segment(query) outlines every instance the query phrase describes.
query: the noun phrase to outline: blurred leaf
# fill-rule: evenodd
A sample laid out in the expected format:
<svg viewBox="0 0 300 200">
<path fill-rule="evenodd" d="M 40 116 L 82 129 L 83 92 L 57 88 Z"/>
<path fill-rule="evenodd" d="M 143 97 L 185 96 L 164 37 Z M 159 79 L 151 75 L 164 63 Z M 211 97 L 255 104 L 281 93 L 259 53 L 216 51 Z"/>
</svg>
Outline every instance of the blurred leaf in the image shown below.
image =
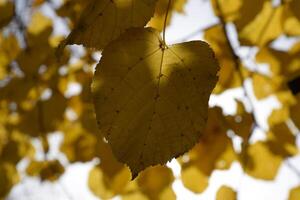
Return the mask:
<svg viewBox="0 0 300 200">
<path fill-rule="evenodd" d="M 47 161 L 38 161 L 32 160 L 34 161 L 31 161 L 26 170 L 26 173 L 31 176 L 40 176 L 43 182 L 44 181 L 46 180 L 51 181 L 56 181 L 64 172 L 64 168 L 61 163 L 57 160 Z"/>
<path fill-rule="evenodd" d="M 236 71 L 235 64 L 234 55 L 232 55 L 231 51 L 221 25 L 217 25 L 210 28 L 205 31 L 204 37 L 208 42 L 215 53 L 217 58 L 220 65 L 219 78 L 218 82 L 214 90 L 214 93 L 220 93 L 229 88 L 233 88 L 241 86 L 241 83 L 239 75 Z"/>
<path fill-rule="evenodd" d="M 273 180 L 277 174 L 279 167 L 280 167 L 283 160 L 283 157 L 279 155 L 273 153 L 265 142 L 256 142 L 248 147 L 247 149 L 247 153 L 248 157 L 245 168 L 246 173 L 255 178 L 260 179 L 269 180 Z"/>
<path fill-rule="evenodd" d="M 247 112 L 245 108 L 243 103 L 239 101 L 237 101 L 237 111 L 235 115 L 231 116 L 232 115 L 226 116 L 226 119 L 229 124 L 230 129 L 232 129 L 235 133 L 237 135 L 243 138 L 244 141 L 246 141 L 249 137 L 251 133 L 253 124 L 254 123 L 253 120 L 252 114 Z"/>
<path fill-rule="evenodd" d="M 300 186 L 296 187 L 295 187 L 291 189 L 289 195 L 289 199 L 287 200 L 296 200 L 300 199 Z"/>
<path fill-rule="evenodd" d="M 256 45 L 260 47 L 261 47 L 270 42 L 276 38 L 281 34 L 283 33 L 283 25 L 282 27 L 283 13 L 284 9 L 283 6 L 277 7 L 273 7 L 271 2 L 267 1 L 264 4 L 262 11 L 257 15 L 253 21 L 252 21 L 239 32 L 239 38 L 242 45 L 246 45 L 251 46 Z"/>
<path fill-rule="evenodd" d="M 16 169 L 14 164 L 0 162 L 0 196 L 1 200 L 2 198 L 4 199 L 7 194 L 8 194 L 12 187 L 18 183 L 20 178 L 19 179 L 19 175 Z"/>
<path fill-rule="evenodd" d="M 231 188 L 227 186 L 223 185 L 224 186 L 221 186 L 217 192 L 216 196 L 216 200 L 235 200 L 237 199 L 237 195 L 235 191 Z"/>
<path fill-rule="evenodd" d="M 0 1 L 0 14 L 1 12 L 0 19 L 0 29 L 7 25 L 12 19 L 14 15 L 14 6 L 13 2 L 5 0 L 1 0 L 3 1 Z"/>
<path fill-rule="evenodd" d="M 236 158 L 235 152 L 234 152 L 231 139 L 227 137 L 227 128 L 221 109 L 217 107 L 209 109 L 208 121 L 206 127 L 204 136 L 200 138 L 199 142 L 190 152 L 179 159 L 182 166 L 181 175 L 184 186 L 193 191 L 197 193 L 204 191 L 208 185 L 208 180 L 210 176 L 214 169 L 228 169 L 232 163 Z"/>
<path fill-rule="evenodd" d="M 168 0 L 158 0 L 156 4 L 154 16 L 151 19 L 147 25 L 161 31 L 163 30 L 164 23 L 168 2 Z M 169 25 L 171 21 L 174 12 L 183 13 L 184 11 L 184 7 L 187 1 L 188 0 L 172 0 L 171 3 L 168 15 L 167 21 L 167 25 Z"/>
<path fill-rule="evenodd" d="M 64 43 L 62 43 L 62 49 L 65 44 L 82 44 L 87 47 L 92 47 L 100 50 L 104 48 L 108 43 L 115 39 L 127 29 L 131 27 L 144 27 L 153 15 L 155 7 L 156 0 L 146 0 L 142 1 L 126 0 L 120 1 L 102 0 L 104 1 L 93 0 L 82 12 L 80 19 L 78 23 L 72 31 Z"/>
<path fill-rule="evenodd" d="M 252 80 L 253 82 L 253 87 L 254 93 L 257 99 L 259 100 L 267 97 L 277 92 L 278 90 L 282 88 L 284 81 L 282 77 L 280 76 L 275 76 L 269 77 L 255 73 Z"/>
</svg>

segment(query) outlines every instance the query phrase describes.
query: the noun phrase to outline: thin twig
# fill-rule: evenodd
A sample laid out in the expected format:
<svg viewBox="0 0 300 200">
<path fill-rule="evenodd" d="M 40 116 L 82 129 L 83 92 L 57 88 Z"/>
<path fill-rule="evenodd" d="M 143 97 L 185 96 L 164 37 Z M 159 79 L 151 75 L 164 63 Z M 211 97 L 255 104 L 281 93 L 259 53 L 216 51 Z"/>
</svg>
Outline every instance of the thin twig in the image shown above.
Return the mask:
<svg viewBox="0 0 300 200">
<path fill-rule="evenodd" d="M 163 41 L 165 44 L 165 34 L 167 23 L 168 16 L 171 3 L 171 0 L 169 0 L 168 3 L 165 17 L 164 21 L 163 34 Z"/>
</svg>

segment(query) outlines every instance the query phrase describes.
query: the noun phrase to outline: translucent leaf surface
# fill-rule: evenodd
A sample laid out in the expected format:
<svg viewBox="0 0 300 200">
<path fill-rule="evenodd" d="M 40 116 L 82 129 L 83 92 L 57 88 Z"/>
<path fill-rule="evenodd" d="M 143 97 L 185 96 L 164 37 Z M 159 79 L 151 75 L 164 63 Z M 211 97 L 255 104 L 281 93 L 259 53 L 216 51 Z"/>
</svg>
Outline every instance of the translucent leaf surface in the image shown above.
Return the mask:
<svg viewBox="0 0 300 200">
<path fill-rule="evenodd" d="M 95 109 L 100 130 L 105 136 L 118 160 L 127 164 L 132 169 L 133 179 L 142 170 L 151 165 L 164 164 L 169 160 L 182 154 L 194 146 L 200 137 L 206 122 L 209 96 L 216 83 L 218 66 L 212 51 L 205 42 L 196 41 L 168 46 L 164 45 L 157 31 L 151 28 L 144 29 L 138 28 L 129 30 L 117 40 L 113 42 L 104 50 L 102 59 L 96 68 L 92 89 L 93 89 Z"/>
</svg>

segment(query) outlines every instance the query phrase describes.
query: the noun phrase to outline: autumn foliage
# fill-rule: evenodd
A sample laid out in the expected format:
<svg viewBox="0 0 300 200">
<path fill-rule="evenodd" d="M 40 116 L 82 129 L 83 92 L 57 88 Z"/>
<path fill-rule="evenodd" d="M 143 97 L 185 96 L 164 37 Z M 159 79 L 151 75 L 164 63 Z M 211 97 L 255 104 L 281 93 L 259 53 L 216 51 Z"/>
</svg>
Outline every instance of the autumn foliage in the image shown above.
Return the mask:
<svg viewBox="0 0 300 200">
<path fill-rule="evenodd" d="M 59 3 L 43 0 L 31 0 L 26 3 L 15 0 L 0 0 L 0 199 L 4 199 L 24 176 L 35 176 L 44 181 L 56 182 L 64 173 L 66 168 L 76 162 L 99 161 L 89 173 L 88 186 L 93 194 L 102 199 L 109 199 L 119 195 L 123 200 L 140 199 L 169 200 L 177 198 L 171 184 L 178 179 L 192 192 L 201 193 L 208 187 L 211 174 L 216 170 L 228 170 L 234 162 L 239 163 L 245 174 L 257 179 L 273 181 L 281 165 L 289 159 L 298 155 L 296 140 L 300 124 L 300 0 L 282 0 L 277 2 L 269 0 L 210 0 L 211 8 L 219 20 L 216 24 L 202 30 L 204 40 L 188 41 L 171 45 L 166 43 L 166 27 L 170 24 L 175 13 L 183 13 L 187 0 L 63 0 Z M 236 112 L 227 114 L 222 106 L 209 105 L 209 97 L 219 97 L 230 91 L 242 90 L 243 96 L 235 99 Z M 52 145 L 48 137 L 57 133 L 64 136 L 59 148 L 63 158 L 49 158 Z M 238 192 L 224 184 L 217 192 L 216 199 L 221 200 L 237 199 Z M 266 116 L 266 123 L 262 122 L 260 103 L 270 98 L 279 105 Z M 166 163 L 176 158 L 181 167 L 180 177 L 175 177 Z M 55 20 L 63 20 L 70 31 L 68 35 L 59 34 Z M 295 40 L 290 47 L 279 48 L 275 45 L 282 37 Z M 300 195 L 300 185 L 290 191 L 289 200 L 298 200 Z M 51 4 L 54 12 L 50 18 L 40 9 L 46 4 Z M 17 166 L 23 160 L 28 160 L 25 172 L 18 171 Z M 264 139 L 253 139 L 257 131 L 263 132 Z M 84 45 L 83 52 L 79 53 L 73 45 Z M 38 150 L 32 141 L 37 141 L 43 148 Z M 234 144 L 236 140 L 241 141 L 238 147 Z M 233 31 L 236 37 L 232 40 Z M 36 156 L 42 153 L 43 158 Z"/>
</svg>

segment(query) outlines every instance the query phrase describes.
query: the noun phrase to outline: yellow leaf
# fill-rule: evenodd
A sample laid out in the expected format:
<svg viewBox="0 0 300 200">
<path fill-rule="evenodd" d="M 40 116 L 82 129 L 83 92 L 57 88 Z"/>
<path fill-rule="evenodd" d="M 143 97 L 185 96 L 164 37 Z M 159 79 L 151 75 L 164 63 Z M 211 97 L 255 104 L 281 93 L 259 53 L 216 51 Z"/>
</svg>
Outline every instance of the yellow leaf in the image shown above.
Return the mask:
<svg viewBox="0 0 300 200">
<path fill-rule="evenodd" d="M 12 19 L 14 15 L 14 4 L 10 1 L 0 1 L 0 14 L 1 12 L 0 19 L 0 29 L 8 24 Z"/>
<path fill-rule="evenodd" d="M 268 1 L 269 0 L 240 0 L 242 3 L 241 7 L 240 7 L 237 19 L 234 20 L 234 24 L 236 25 L 238 31 L 242 30 L 242 29 L 254 20 L 256 16 L 260 13 L 264 6 L 264 3 Z M 225 0 L 222 1 L 226 2 Z"/>
<path fill-rule="evenodd" d="M 271 114 L 268 118 L 268 122 L 270 127 L 274 126 L 274 125 L 286 122 L 290 117 L 290 109 L 291 107 L 296 105 L 297 101 L 295 97 L 293 95 L 290 90 L 283 90 L 274 94 L 276 95 L 276 96 L 282 105 L 280 108 L 273 109 L 272 113 Z"/>
<path fill-rule="evenodd" d="M 70 34 L 64 43 L 62 43 L 62 49 L 65 44 L 82 44 L 87 47 L 91 47 L 99 49 L 103 49 L 107 44 L 118 37 L 122 33 L 127 29 L 131 27 L 144 27 L 153 15 L 155 7 L 156 0 L 145 0 L 141 1 L 127 0 L 103 0 L 101 1 L 97 0 L 93 0 L 86 8 L 82 13 L 79 21 L 74 30 Z"/>
<path fill-rule="evenodd" d="M 276 8 L 272 6 L 272 3 L 268 1 L 267 0 L 264 4 L 263 10 L 255 17 L 255 19 L 242 29 L 239 33 L 239 38 L 242 44 L 245 45 L 256 45 L 260 47 L 264 45 L 278 37 L 283 31 L 283 26 L 282 24 L 284 7 L 282 6 Z"/>
<path fill-rule="evenodd" d="M 25 157 L 29 157 L 30 158 L 34 156 L 35 152 L 34 148 L 33 147 L 30 142 L 29 137 L 26 136 L 26 135 L 14 130 L 10 132 L 10 137 L 9 139 L 3 148 L 1 153 L 0 156 L 0 160 L 4 162 L 8 162 L 16 164 L 22 159 Z"/>
<path fill-rule="evenodd" d="M 211 2 L 215 15 L 220 17 L 221 15 L 225 21 L 228 22 L 236 20 L 239 16 L 239 12 L 242 6 L 243 2 L 242 0 L 211 0 Z M 220 13 L 219 11 L 220 9 Z"/>
<path fill-rule="evenodd" d="M 0 199 L 5 199 L 5 196 L 8 194 L 12 187 L 18 183 L 20 178 L 19 179 L 19 175 L 14 165 L 9 163 L 2 163 L 1 161 L 0 166 Z"/>
<path fill-rule="evenodd" d="M 97 141 L 95 136 L 87 132 L 82 127 L 80 123 L 71 123 L 66 125 L 65 125 L 62 130 L 64 133 L 64 139 L 62 144 L 60 148 L 61 150 L 67 157 L 70 162 L 86 162 L 92 160 L 96 155 L 96 145 Z"/>
<path fill-rule="evenodd" d="M 299 19 L 295 16 L 293 12 L 290 11 L 289 7 L 285 9 L 284 26 L 284 32 L 289 36 L 299 36 L 300 34 L 300 17 Z"/>
<path fill-rule="evenodd" d="M 156 167 L 151 167 L 142 172 L 137 179 L 138 185 L 139 185 L 139 189 L 150 199 L 158 199 L 159 195 L 163 195 L 164 190 L 169 187 L 170 187 L 174 179 L 172 171 L 168 168 L 164 166 L 154 166 Z"/>
<path fill-rule="evenodd" d="M 274 125 L 268 133 L 267 138 L 268 136 L 268 140 L 265 142 L 267 143 L 269 148 L 275 155 L 279 155 L 283 157 L 287 157 L 295 155 L 298 153 L 298 149 L 296 143 L 296 138 L 295 136 L 290 130 L 285 123 L 281 123 L 281 124 Z"/>
<path fill-rule="evenodd" d="M 204 136 L 200 138 L 199 142 L 189 153 L 178 159 L 182 166 L 181 174 L 183 183 L 186 187 L 194 192 L 199 193 L 203 191 L 208 185 L 208 180 L 213 170 L 218 169 L 228 169 L 233 161 L 237 159 L 233 148 L 231 140 L 227 136 L 227 128 L 224 121 L 221 108 L 215 107 L 209 109 L 208 121 L 206 127 Z"/>
<path fill-rule="evenodd" d="M 255 178 L 267 180 L 273 180 L 277 174 L 279 168 L 283 160 L 282 156 L 274 154 L 269 148 L 266 142 L 256 142 L 248 147 L 247 150 L 248 157 L 245 168 L 245 172 L 251 176 Z"/>
<path fill-rule="evenodd" d="M 255 73 L 252 80 L 253 82 L 253 87 L 254 93 L 257 99 L 259 100 L 267 97 L 274 94 L 276 92 L 280 89 L 282 88 L 284 81 L 282 77 L 280 76 L 275 76 L 269 77 Z"/>
<path fill-rule="evenodd" d="M 237 199 L 237 195 L 235 191 L 231 188 L 227 186 L 223 185 L 222 188 L 221 186 L 217 192 L 216 196 L 216 200 L 235 200 Z"/>
<path fill-rule="evenodd" d="M 200 193 L 204 191 L 208 186 L 208 182 L 209 178 L 208 175 L 199 170 L 198 168 L 194 166 L 190 166 L 190 167 L 184 169 L 181 173 L 181 179 L 185 187 L 196 193 Z"/>
<path fill-rule="evenodd" d="M 293 188 L 290 190 L 289 197 L 289 199 L 287 200 L 299 200 L 300 198 L 300 186 Z"/>
<path fill-rule="evenodd" d="M 113 177 L 107 178 L 99 166 L 95 166 L 90 172 L 88 182 L 89 187 L 94 194 L 102 199 L 107 199 L 111 198 L 116 195 L 122 193 L 126 188 L 130 180 L 130 173 L 128 169 L 127 168 L 123 168 L 120 172 Z"/>
<path fill-rule="evenodd" d="M 13 35 L 9 35 L 6 37 L 1 34 L 0 35 L 0 80 L 2 80 L 6 77 L 7 73 L 8 72 L 10 67 L 8 66 L 17 56 L 20 51 L 19 43 L 18 42 L 17 38 Z M 1 10 L 0 12 L 1 14 Z"/>
<path fill-rule="evenodd" d="M 253 121 L 252 114 L 247 112 L 242 102 L 238 101 L 237 102 L 237 112 L 235 115 L 231 116 L 226 116 L 226 119 L 229 124 L 230 129 L 232 129 L 235 133 L 237 135 L 243 138 L 244 141 L 246 141 L 249 137 L 250 136 L 253 124 Z"/>
<path fill-rule="evenodd" d="M 156 4 L 154 16 L 151 19 L 147 25 L 156 29 L 160 31 L 164 30 L 163 29 L 165 17 L 168 3 L 169 0 L 158 0 Z M 167 25 L 169 25 L 171 21 L 173 13 L 178 12 L 183 12 L 184 5 L 185 5 L 187 0 L 172 0 L 171 3 L 169 10 L 167 22 Z"/>
<path fill-rule="evenodd" d="M 294 122 L 299 129 L 300 125 L 300 114 L 299 116 L 300 110 L 300 94 L 299 94 L 296 96 L 297 100 L 297 104 L 291 107 L 290 111 L 291 117 Z"/>
<path fill-rule="evenodd" d="M 32 17 L 31 21 L 27 29 L 28 32 L 34 35 L 38 35 L 39 34 L 47 28 L 52 26 L 52 20 L 44 15 L 40 12 L 35 12 Z"/>
<path fill-rule="evenodd" d="M 56 181 L 64 172 L 64 168 L 61 163 L 57 160 L 47 161 L 38 161 L 32 160 L 34 161 L 31 161 L 26 170 L 27 174 L 31 176 L 40 176 L 40 177 L 42 181 L 46 180 L 51 181 Z"/>
<path fill-rule="evenodd" d="M 78 22 L 80 18 L 80 15 L 87 5 L 89 5 L 90 1 L 82 0 L 64 0 L 64 4 L 59 8 L 58 7 L 56 14 L 62 17 L 66 17 L 71 20 L 71 26 L 72 26 Z"/>
<path fill-rule="evenodd" d="M 299 21 L 300 19 L 300 14 L 299 12 L 300 8 L 300 4 L 299 0 L 291 0 L 290 4 L 290 8 L 295 15 L 298 19 Z"/>
<path fill-rule="evenodd" d="M 228 45 L 228 43 L 222 28 L 219 24 L 210 28 L 205 31 L 204 37 L 208 42 L 211 46 L 214 51 L 215 51 L 216 57 L 217 58 L 220 65 L 219 78 L 218 82 L 214 90 L 214 93 L 220 93 L 229 88 L 233 88 L 241 86 L 241 83 L 239 75 L 236 71 L 234 56 L 232 54 Z"/>
<path fill-rule="evenodd" d="M 182 154 L 192 148 L 198 140 L 205 126 L 207 115 L 208 101 L 210 94 L 216 83 L 218 66 L 212 51 L 206 43 L 200 41 L 196 41 L 168 46 L 164 45 L 157 31 L 151 28 L 131 28 L 117 40 L 113 42 L 104 50 L 102 59 L 97 66 L 92 87 L 96 114 L 100 130 L 109 142 L 114 154 L 118 160 L 127 164 L 130 168 L 134 178 L 137 174 L 148 166 L 165 163 L 169 160 Z"/>
</svg>

